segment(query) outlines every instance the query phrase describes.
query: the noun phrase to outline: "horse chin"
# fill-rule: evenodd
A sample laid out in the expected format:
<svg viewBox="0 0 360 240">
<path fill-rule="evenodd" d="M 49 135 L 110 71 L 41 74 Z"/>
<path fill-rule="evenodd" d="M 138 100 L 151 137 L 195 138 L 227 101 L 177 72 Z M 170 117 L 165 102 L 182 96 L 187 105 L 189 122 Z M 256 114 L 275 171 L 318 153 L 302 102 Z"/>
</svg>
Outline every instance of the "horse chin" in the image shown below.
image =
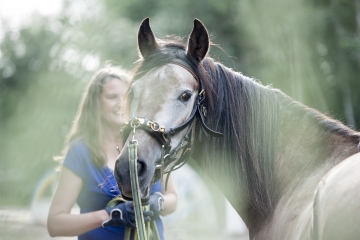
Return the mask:
<svg viewBox="0 0 360 240">
<path fill-rule="evenodd" d="M 147 186 L 144 192 L 141 192 L 141 203 L 144 205 L 148 203 L 150 198 L 150 188 L 151 187 Z M 122 191 L 119 185 L 119 189 L 121 193 L 122 198 L 127 201 L 133 201 L 133 195 L 131 190 L 130 192 Z"/>
<path fill-rule="evenodd" d="M 150 187 L 148 186 L 145 191 L 145 193 L 146 194 L 142 195 L 141 201 L 143 204 L 147 204 L 149 202 L 150 196 Z"/>
</svg>

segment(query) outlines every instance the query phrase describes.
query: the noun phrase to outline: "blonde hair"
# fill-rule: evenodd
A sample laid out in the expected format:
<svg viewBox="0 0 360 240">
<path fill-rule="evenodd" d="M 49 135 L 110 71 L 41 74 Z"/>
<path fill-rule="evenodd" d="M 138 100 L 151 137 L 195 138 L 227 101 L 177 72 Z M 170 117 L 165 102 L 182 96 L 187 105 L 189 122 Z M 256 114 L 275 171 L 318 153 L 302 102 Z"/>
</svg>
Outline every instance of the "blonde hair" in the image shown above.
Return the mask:
<svg viewBox="0 0 360 240">
<path fill-rule="evenodd" d="M 93 75 L 84 92 L 75 118 L 71 128 L 66 138 L 65 147 L 62 152 L 62 156 L 55 157 L 54 159 L 62 161 L 72 142 L 78 140 L 82 139 L 89 149 L 91 161 L 99 167 L 103 167 L 106 163 L 106 157 L 105 152 L 101 143 L 103 139 L 103 127 L 101 119 L 101 95 L 104 87 L 111 79 L 115 78 L 127 84 L 130 82 L 130 76 L 126 71 L 119 67 L 112 66 L 108 66 L 99 70 Z"/>
</svg>

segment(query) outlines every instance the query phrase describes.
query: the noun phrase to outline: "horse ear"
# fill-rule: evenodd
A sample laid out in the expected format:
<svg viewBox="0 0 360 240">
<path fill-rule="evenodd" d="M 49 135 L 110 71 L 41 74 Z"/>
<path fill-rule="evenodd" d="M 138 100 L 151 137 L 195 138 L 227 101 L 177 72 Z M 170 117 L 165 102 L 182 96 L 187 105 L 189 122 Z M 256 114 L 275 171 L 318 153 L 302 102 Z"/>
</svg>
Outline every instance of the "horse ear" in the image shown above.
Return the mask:
<svg viewBox="0 0 360 240">
<path fill-rule="evenodd" d="M 187 53 L 198 61 L 202 61 L 206 55 L 209 49 L 210 42 L 207 29 L 206 28 L 199 19 L 194 19 L 194 27 L 188 41 L 187 52 Z"/>
<path fill-rule="evenodd" d="M 145 18 L 142 22 L 139 28 L 138 35 L 138 44 L 139 56 L 143 58 L 144 58 L 154 51 L 158 49 L 159 47 L 156 41 L 153 33 L 150 27 L 149 20 L 149 18 Z"/>
</svg>

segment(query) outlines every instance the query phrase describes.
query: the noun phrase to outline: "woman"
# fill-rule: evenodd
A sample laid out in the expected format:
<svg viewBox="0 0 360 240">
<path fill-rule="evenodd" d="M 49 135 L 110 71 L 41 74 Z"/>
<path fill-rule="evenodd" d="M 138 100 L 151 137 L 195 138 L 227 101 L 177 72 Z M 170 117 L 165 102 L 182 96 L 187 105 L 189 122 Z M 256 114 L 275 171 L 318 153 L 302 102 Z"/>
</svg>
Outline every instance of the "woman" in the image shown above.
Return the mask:
<svg viewBox="0 0 360 240">
<path fill-rule="evenodd" d="M 114 222 L 109 216 L 113 209 L 105 206 L 109 201 L 120 194 L 114 178 L 113 171 L 118 153 L 117 147 L 121 149 L 123 145 L 119 130 L 125 119 L 124 110 L 124 97 L 127 90 L 129 78 L 126 72 L 117 67 L 105 67 L 97 72 L 90 81 L 85 91 L 71 129 L 67 137 L 66 146 L 63 152 L 65 156 L 60 158 L 63 160 L 59 183 L 53 198 L 48 217 L 47 228 L 51 236 L 79 236 L 78 239 L 123 239 L 125 227 L 134 227 L 134 214 L 131 202 L 121 203 L 114 207 L 125 215 L 122 221 Z M 153 186 L 150 199 L 150 208 L 152 212 L 144 211 L 144 218 L 148 221 L 150 216 L 157 215 L 156 224 L 163 240 L 163 226 L 158 214 L 167 215 L 175 211 L 177 203 L 177 193 L 170 176 L 167 191 L 162 189 L 159 181 Z M 76 202 L 80 208 L 80 214 L 71 214 L 71 209 Z M 158 205 L 163 201 L 162 207 Z"/>
</svg>

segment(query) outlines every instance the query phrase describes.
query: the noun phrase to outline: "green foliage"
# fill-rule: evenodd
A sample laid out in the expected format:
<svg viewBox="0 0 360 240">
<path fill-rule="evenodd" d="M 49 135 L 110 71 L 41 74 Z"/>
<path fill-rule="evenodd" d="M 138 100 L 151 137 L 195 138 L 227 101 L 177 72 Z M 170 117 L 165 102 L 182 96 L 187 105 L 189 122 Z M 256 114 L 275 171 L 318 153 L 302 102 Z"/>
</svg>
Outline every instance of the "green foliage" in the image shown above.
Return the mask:
<svg viewBox="0 0 360 240">
<path fill-rule="evenodd" d="M 65 52 L 61 50 L 65 44 L 60 41 L 64 29 L 60 21 L 56 19 L 34 15 L 31 20 L 31 24 L 22 26 L 18 31 L 10 28 L 5 29 L 4 37 L 0 48 L 2 53 L 0 75 L 0 105 L 1 109 L 0 124 L 0 144 L 1 148 L 0 175 L 0 192 L 3 203 L 20 204 L 29 203 L 38 181 L 48 170 L 55 168 L 55 163 L 52 159 L 54 155 L 59 154 L 65 137 L 76 111 L 77 107 L 75 103 L 79 101 L 84 84 L 76 75 L 70 75 L 75 72 L 69 68 L 69 63 L 64 56 Z"/>
<path fill-rule="evenodd" d="M 36 185 L 43 174 L 56 166 L 52 158 L 60 153 L 66 135 L 72 122 L 83 90 L 92 73 L 108 61 L 130 69 L 138 58 L 136 46 L 137 40 L 137 30 L 141 20 L 150 16 L 152 27 L 157 37 L 161 38 L 169 34 L 180 36 L 185 43 L 192 29 L 194 17 L 200 19 L 208 28 L 213 44 L 209 55 L 229 67 L 260 80 L 263 84 L 271 84 L 294 98 L 344 121 L 348 124 L 359 128 L 360 124 L 360 92 L 360 47 L 359 24 L 356 20 L 360 14 L 360 6 L 356 0 L 316 0 L 298 1 L 276 0 L 271 1 L 259 0 L 194 1 L 190 0 L 176 1 L 154 0 L 144 1 L 86 0 L 64 1 L 64 8 L 58 15 L 49 17 L 34 15 L 18 29 L 10 28 L 4 20 L 2 24 L 2 36 L 0 48 L 0 192 L 3 202 L 23 204 L 28 203 Z"/>
</svg>

